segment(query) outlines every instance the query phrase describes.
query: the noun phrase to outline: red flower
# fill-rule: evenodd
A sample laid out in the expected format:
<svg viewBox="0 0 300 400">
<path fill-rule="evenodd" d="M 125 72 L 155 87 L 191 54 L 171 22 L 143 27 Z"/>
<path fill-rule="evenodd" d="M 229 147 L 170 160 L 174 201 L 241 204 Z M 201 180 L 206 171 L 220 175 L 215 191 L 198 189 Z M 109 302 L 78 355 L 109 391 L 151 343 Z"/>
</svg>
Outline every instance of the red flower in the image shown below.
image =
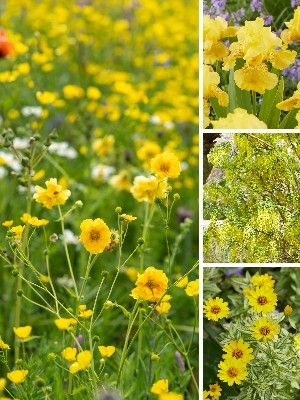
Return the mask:
<svg viewBox="0 0 300 400">
<path fill-rule="evenodd" d="M 14 47 L 12 43 L 9 40 L 4 29 L 0 29 L 0 58 L 4 58 L 10 55 L 14 52 Z"/>
</svg>

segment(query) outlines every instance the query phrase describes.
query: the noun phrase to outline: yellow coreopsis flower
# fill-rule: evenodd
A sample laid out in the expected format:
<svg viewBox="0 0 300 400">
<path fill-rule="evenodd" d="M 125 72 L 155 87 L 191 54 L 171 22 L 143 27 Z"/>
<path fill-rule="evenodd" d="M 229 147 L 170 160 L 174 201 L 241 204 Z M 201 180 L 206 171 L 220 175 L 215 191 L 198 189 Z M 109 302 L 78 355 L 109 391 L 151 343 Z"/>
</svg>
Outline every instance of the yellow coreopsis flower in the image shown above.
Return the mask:
<svg viewBox="0 0 300 400">
<path fill-rule="evenodd" d="M 14 221 L 12 220 L 6 220 L 2 222 L 2 226 L 8 228 L 12 226 Z"/>
<path fill-rule="evenodd" d="M 224 129 L 267 129 L 267 125 L 263 122 L 259 120 L 256 116 L 252 114 L 248 114 L 247 110 L 240 108 L 236 108 L 232 113 L 228 113 L 226 117 L 212 122 L 214 128 L 219 129 L 217 128 Z"/>
<path fill-rule="evenodd" d="M 157 381 L 152 385 L 150 392 L 154 394 L 159 395 L 163 393 L 167 393 L 168 391 L 168 380 L 166 379 L 161 379 Z"/>
<path fill-rule="evenodd" d="M 268 289 L 272 289 L 274 286 L 275 282 L 272 276 L 268 274 L 258 275 L 256 274 L 251 277 L 251 283 L 257 287 L 262 288 Z"/>
<path fill-rule="evenodd" d="M 263 342 L 267 342 L 268 340 L 272 340 L 279 332 L 280 327 L 278 323 L 276 323 L 273 319 L 265 317 L 259 317 L 250 328 L 252 332 L 252 337 L 253 337 L 257 340 L 262 340 Z"/>
<path fill-rule="evenodd" d="M 139 159 L 145 162 L 145 166 L 147 169 L 150 160 L 155 157 L 155 156 L 161 152 L 161 148 L 156 142 L 152 141 L 147 141 L 141 146 L 140 146 L 136 153 L 138 158 Z"/>
<path fill-rule="evenodd" d="M 112 356 L 114 354 L 116 349 L 115 346 L 98 346 L 98 349 L 102 357 L 108 358 Z"/>
<path fill-rule="evenodd" d="M 131 296 L 135 299 L 155 302 L 159 300 L 163 295 L 166 291 L 168 286 L 168 279 L 166 275 L 163 271 L 159 270 L 154 267 L 148 267 L 142 274 L 138 274 L 138 278 L 135 284 L 137 286 L 131 292 Z"/>
<path fill-rule="evenodd" d="M 234 79 L 236 84 L 240 89 L 248 91 L 252 90 L 261 94 L 265 94 L 265 90 L 269 90 L 273 89 L 276 85 L 278 81 L 277 75 L 268 71 L 267 65 L 262 63 L 257 65 L 249 65 L 245 64 L 242 68 L 234 72 Z"/>
<path fill-rule="evenodd" d="M 230 358 L 234 358 L 241 361 L 246 364 L 248 363 L 254 358 L 252 354 L 253 350 L 248 344 L 249 343 L 245 343 L 243 339 L 237 339 L 239 340 L 234 340 L 227 343 L 224 345 L 223 350 L 226 354 L 223 355 L 223 358 L 226 359 Z"/>
<path fill-rule="evenodd" d="M 275 292 L 271 289 L 267 289 L 263 287 L 261 288 L 258 287 L 250 291 L 247 296 L 248 302 L 255 312 L 268 313 L 270 313 L 274 311 L 277 303 L 277 296 Z"/>
<path fill-rule="evenodd" d="M 288 316 L 292 314 L 293 313 L 293 309 L 290 305 L 286 305 L 284 309 L 284 312 L 285 316 Z"/>
<path fill-rule="evenodd" d="M 189 282 L 186 287 L 185 291 L 187 295 L 191 297 L 194 296 L 198 296 L 199 294 L 199 279 L 195 279 L 197 280 L 191 281 Z"/>
<path fill-rule="evenodd" d="M 228 316 L 230 312 L 228 305 L 229 304 L 222 299 L 222 298 L 217 297 L 215 298 L 210 298 L 205 301 L 204 305 L 204 309 L 205 317 L 209 320 L 217 321 L 220 319 L 228 317 Z"/>
<path fill-rule="evenodd" d="M 137 219 L 138 218 L 129 214 L 121 214 L 121 216 L 120 216 L 123 220 L 127 222 L 131 222 Z"/>
<path fill-rule="evenodd" d="M 14 327 L 13 329 L 15 334 L 19 339 L 23 340 L 27 339 L 30 335 L 32 330 L 32 327 L 30 326 L 24 326 L 22 327 Z"/>
<path fill-rule="evenodd" d="M 77 323 L 77 321 L 73 318 L 60 318 L 53 321 L 59 330 L 68 330 L 72 325 L 76 325 Z"/>
<path fill-rule="evenodd" d="M 57 94 L 55 92 L 45 91 L 39 91 L 36 93 L 36 97 L 38 101 L 42 104 L 50 104 L 54 102 L 57 98 Z"/>
<path fill-rule="evenodd" d="M 12 382 L 15 384 L 20 384 L 24 382 L 26 377 L 27 376 L 29 371 L 27 370 L 15 370 L 8 373 L 7 374 L 7 378 Z"/>
<path fill-rule="evenodd" d="M 73 374 L 85 369 L 88 369 L 90 366 L 92 358 L 92 355 L 90 351 L 89 351 L 86 350 L 79 353 L 78 354 L 76 358 L 76 362 L 75 362 L 70 365 L 69 372 Z"/>
<path fill-rule="evenodd" d="M 83 244 L 86 250 L 92 254 L 97 254 L 102 253 L 105 249 L 110 244 L 111 240 L 111 233 L 108 227 L 102 219 L 98 218 L 94 220 L 90 219 L 83 220 L 80 225 L 81 232 L 80 236 L 80 240 Z"/>
<path fill-rule="evenodd" d="M 137 176 L 134 180 L 131 190 L 133 197 L 139 202 L 146 202 L 153 203 L 156 198 L 165 198 L 167 194 L 167 183 L 163 180 L 161 181 L 157 178 L 153 176 L 149 177 L 141 176 Z"/>
<path fill-rule="evenodd" d="M 222 389 L 219 384 L 215 383 L 217 384 L 210 384 L 209 387 L 209 392 L 210 396 L 215 397 L 213 398 L 217 398 L 221 397 Z"/>
<path fill-rule="evenodd" d="M 164 152 L 159 154 L 154 157 L 150 162 L 151 172 L 155 173 L 159 178 L 170 178 L 175 179 L 180 175 L 181 169 L 180 162 L 177 156 L 169 151 Z"/>
<path fill-rule="evenodd" d="M 46 188 L 38 186 L 35 187 L 35 193 L 33 197 L 37 202 L 43 204 L 43 206 L 49 209 L 57 205 L 64 205 L 67 200 L 71 194 L 70 190 L 63 188 L 63 186 L 57 183 L 57 178 L 52 178 L 45 182 Z"/>
<path fill-rule="evenodd" d="M 62 357 L 69 362 L 77 360 L 76 359 L 77 349 L 73 347 L 66 347 L 61 353 Z"/>
<path fill-rule="evenodd" d="M 238 360 L 234 358 L 230 358 L 220 362 L 218 366 L 219 370 L 218 373 L 218 377 L 221 381 L 225 382 L 230 386 L 231 386 L 235 383 L 236 384 L 241 384 L 242 381 L 247 377 L 248 373 L 246 369 L 246 365 L 240 360 Z"/>
</svg>

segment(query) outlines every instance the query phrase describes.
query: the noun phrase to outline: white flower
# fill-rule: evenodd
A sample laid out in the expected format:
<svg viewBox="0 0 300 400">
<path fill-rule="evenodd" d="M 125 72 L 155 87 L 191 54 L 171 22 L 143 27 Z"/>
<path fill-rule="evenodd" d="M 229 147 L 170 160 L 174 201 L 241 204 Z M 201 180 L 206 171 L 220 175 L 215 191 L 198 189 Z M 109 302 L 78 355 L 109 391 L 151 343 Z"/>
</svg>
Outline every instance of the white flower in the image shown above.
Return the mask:
<svg viewBox="0 0 300 400">
<path fill-rule="evenodd" d="M 21 109 L 21 111 L 22 115 L 26 117 L 32 116 L 39 117 L 41 116 L 43 110 L 42 107 L 36 106 L 26 106 Z"/>
<path fill-rule="evenodd" d="M 21 170 L 21 165 L 20 163 L 12 154 L 4 152 L 5 151 L 0 151 L 0 158 L 4 160 L 6 165 L 12 169 L 12 170 L 17 171 L 17 172 Z"/>
<path fill-rule="evenodd" d="M 20 150 L 25 149 L 29 147 L 29 138 L 23 138 L 17 137 L 13 139 L 13 147 L 18 150 Z"/>
<path fill-rule="evenodd" d="M 7 171 L 4 169 L 6 168 L 0 167 L 0 179 L 4 178 L 7 174 Z"/>
<path fill-rule="evenodd" d="M 172 121 L 167 121 L 164 123 L 164 127 L 169 130 L 173 129 L 175 125 L 174 124 Z"/>
<path fill-rule="evenodd" d="M 65 239 L 68 244 L 73 244 L 75 245 L 79 243 L 79 240 L 77 236 L 70 230 L 69 229 L 65 229 Z M 63 240 L 63 236 L 61 235 L 60 234 L 60 239 Z"/>
<path fill-rule="evenodd" d="M 149 120 L 151 123 L 156 124 L 156 125 L 161 123 L 161 121 L 160 117 L 156 115 L 151 115 L 153 116 L 150 116 Z"/>
<path fill-rule="evenodd" d="M 62 276 L 64 277 L 58 277 L 56 280 L 58 284 L 59 285 L 64 287 L 71 288 L 73 287 L 73 282 L 71 278 L 70 278 L 66 275 Z"/>
<path fill-rule="evenodd" d="M 66 158 L 73 159 L 77 158 L 77 153 L 75 149 L 70 146 L 69 145 L 67 142 L 54 142 L 56 143 L 52 143 L 49 147 L 49 152 L 53 153 Z"/>
<path fill-rule="evenodd" d="M 114 167 L 102 164 L 98 164 L 92 168 L 92 170 L 91 174 L 93 179 L 98 180 L 108 180 L 111 175 L 115 172 L 115 168 Z"/>
</svg>

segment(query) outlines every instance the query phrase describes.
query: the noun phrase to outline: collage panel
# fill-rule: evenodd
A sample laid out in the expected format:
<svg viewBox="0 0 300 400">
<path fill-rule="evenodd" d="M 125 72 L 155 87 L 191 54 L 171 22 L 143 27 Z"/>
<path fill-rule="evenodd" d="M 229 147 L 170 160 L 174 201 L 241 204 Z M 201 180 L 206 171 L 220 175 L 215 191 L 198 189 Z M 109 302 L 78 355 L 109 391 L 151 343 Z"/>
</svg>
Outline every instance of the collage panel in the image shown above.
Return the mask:
<svg viewBox="0 0 300 400">
<path fill-rule="evenodd" d="M 298 263 L 300 259 L 300 223 L 299 215 L 300 193 L 300 136 L 296 133 L 239 133 L 235 134 L 221 133 L 204 133 L 203 174 L 203 250 L 204 262 L 209 263 Z"/>
<path fill-rule="evenodd" d="M 203 0 L 203 129 L 300 129 L 300 87 L 298 83 L 300 75 L 299 45 L 300 33 L 300 2 L 296 0 Z"/>
<path fill-rule="evenodd" d="M 292 267 L 262 265 L 255 267 L 246 266 L 237 268 L 219 267 L 205 267 L 203 275 L 203 293 L 204 307 L 203 330 L 203 399 L 214 400 L 218 399 L 227 400 L 231 399 L 250 400 L 259 399 L 300 400 L 300 381 L 299 377 L 300 367 L 300 337 L 299 333 L 300 323 L 300 269 L 298 264 Z"/>
</svg>

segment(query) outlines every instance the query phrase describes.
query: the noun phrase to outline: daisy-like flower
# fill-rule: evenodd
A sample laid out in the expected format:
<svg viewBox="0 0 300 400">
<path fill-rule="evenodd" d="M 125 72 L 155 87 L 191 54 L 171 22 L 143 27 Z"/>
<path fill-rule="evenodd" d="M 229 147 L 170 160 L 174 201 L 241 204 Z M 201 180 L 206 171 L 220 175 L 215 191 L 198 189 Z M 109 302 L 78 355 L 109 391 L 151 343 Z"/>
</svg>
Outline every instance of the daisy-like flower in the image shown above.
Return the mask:
<svg viewBox="0 0 300 400">
<path fill-rule="evenodd" d="M 39 186 L 35 186 L 35 193 L 33 197 L 37 202 L 42 204 L 46 208 L 50 209 L 54 206 L 59 205 L 64 205 L 67 200 L 71 194 L 70 190 L 66 189 L 58 183 L 56 178 L 52 178 L 45 182 L 46 188 L 43 188 Z"/>
<path fill-rule="evenodd" d="M 150 162 L 150 164 L 151 172 L 155 173 L 159 178 L 176 178 L 180 175 L 181 169 L 180 162 L 176 155 L 168 151 L 159 154 L 153 158 Z"/>
<path fill-rule="evenodd" d="M 175 392 L 166 392 L 168 393 L 163 393 L 160 395 L 159 396 L 159 400 L 184 400 L 184 399 L 183 395 Z"/>
<path fill-rule="evenodd" d="M 132 188 L 130 190 L 134 198 L 139 202 L 146 202 L 153 203 L 156 198 L 165 198 L 167 194 L 167 183 L 164 181 L 160 181 L 154 176 L 149 177 L 141 176 L 137 176 L 134 180 Z"/>
<path fill-rule="evenodd" d="M 13 224 L 13 220 L 6 220 L 2 222 L 2 226 L 6 228 L 8 228 L 12 226 Z"/>
<path fill-rule="evenodd" d="M 91 352 L 87 350 L 86 350 L 79 353 L 76 358 L 76 361 L 70 365 L 69 371 L 73 374 L 76 373 L 81 370 L 87 369 L 90 367 L 92 356 Z"/>
<path fill-rule="evenodd" d="M 80 236 L 80 240 L 83 244 L 86 250 L 92 254 L 97 254 L 102 253 L 105 249 L 110 244 L 111 240 L 111 233 L 108 227 L 102 219 L 98 218 L 94 220 L 90 219 L 83 220 L 80 225 L 81 232 Z"/>
<path fill-rule="evenodd" d="M 98 346 L 98 349 L 102 357 L 108 358 L 112 356 L 114 354 L 116 349 L 115 346 Z"/>
<path fill-rule="evenodd" d="M 166 314 L 170 311 L 171 307 L 171 304 L 168 302 L 173 298 L 169 295 L 165 295 L 162 299 L 160 303 L 155 308 L 156 311 L 160 314 Z"/>
<path fill-rule="evenodd" d="M 32 226 L 35 227 L 46 226 L 49 222 L 48 220 L 44 219 L 38 219 L 38 218 L 27 213 L 24 213 L 21 218 L 21 220 L 23 223 L 27 223 Z"/>
<path fill-rule="evenodd" d="M 273 319 L 265 317 L 259 317 L 250 328 L 252 332 L 252 337 L 253 337 L 257 340 L 261 340 L 264 342 L 266 342 L 273 339 L 275 335 L 277 335 L 279 332 L 280 327 L 278 323 L 276 323 Z"/>
<path fill-rule="evenodd" d="M 30 326 L 24 326 L 22 327 L 15 327 L 13 328 L 14 332 L 18 339 L 23 340 L 27 339 L 30 335 L 32 330 L 32 327 Z"/>
<path fill-rule="evenodd" d="M 255 312 L 262 313 L 270 313 L 274 311 L 277 303 L 277 296 L 275 292 L 271 289 L 261 288 L 257 288 L 254 290 L 252 290 L 247 293 L 246 296 L 250 305 L 253 309 Z"/>
<path fill-rule="evenodd" d="M 223 358 L 226 359 L 233 358 L 241 361 L 245 363 L 246 364 L 252 360 L 254 358 L 252 354 L 253 350 L 247 343 L 245 343 L 243 339 L 237 339 L 239 340 L 235 340 L 231 341 L 224 346 L 223 350 L 226 354 L 223 355 Z"/>
<path fill-rule="evenodd" d="M 228 317 L 228 316 L 230 312 L 228 305 L 229 304 L 222 299 L 222 298 L 217 297 L 215 298 L 209 298 L 209 299 L 205 301 L 204 308 L 205 317 L 209 320 L 217 321 L 220 319 Z"/>
<path fill-rule="evenodd" d="M 121 218 L 125 221 L 127 222 L 131 222 L 137 219 L 138 218 L 129 214 L 121 214 Z"/>
<path fill-rule="evenodd" d="M 163 271 L 159 270 L 154 267 L 148 267 L 143 274 L 139 274 L 136 283 L 135 282 L 136 287 L 131 291 L 131 295 L 134 299 L 138 300 L 142 300 L 155 302 L 159 300 L 163 295 L 166 291 L 168 286 L 168 279 L 166 275 Z"/>
<path fill-rule="evenodd" d="M 285 316 L 288 316 L 292 314 L 293 313 L 293 309 L 290 305 L 286 305 L 284 309 L 284 312 Z"/>
<path fill-rule="evenodd" d="M 7 378 L 12 382 L 15 384 L 20 384 L 24 382 L 29 371 L 27 370 L 15 370 L 8 373 L 7 374 Z"/>
<path fill-rule="evenodd" d="M 272 289 L 274 287 L 275 283 L 275 282 L 272 276 L 268 274 L 265 274 L 261 275 L 255 275 L 251 277 L 251 283 L 257 287 L 262 288 Z"/>
<path fill-rule="evenodd" d="M 215 397 L 213 398 L 217 398 L 221 397 L 222 388 L 221 388 L 219 384 L 215 383 L 216 384 L 210 384 L 209 386 L 209 390 L 210 396 Z"/>
<path fill-rule="evenodd" d="M 230 386 L 231 386 L 235 383 L 236 384 L 241 384 L 242 381 L 247 377 L 248 373 L 245 364 L 240 360 L 238 360 L 234 358 L 230 358 L 220 362 L 218 366 L 219 370 L 218 373 L 218 377 L 221 381 L 225 382 Z"/>
</svg>

